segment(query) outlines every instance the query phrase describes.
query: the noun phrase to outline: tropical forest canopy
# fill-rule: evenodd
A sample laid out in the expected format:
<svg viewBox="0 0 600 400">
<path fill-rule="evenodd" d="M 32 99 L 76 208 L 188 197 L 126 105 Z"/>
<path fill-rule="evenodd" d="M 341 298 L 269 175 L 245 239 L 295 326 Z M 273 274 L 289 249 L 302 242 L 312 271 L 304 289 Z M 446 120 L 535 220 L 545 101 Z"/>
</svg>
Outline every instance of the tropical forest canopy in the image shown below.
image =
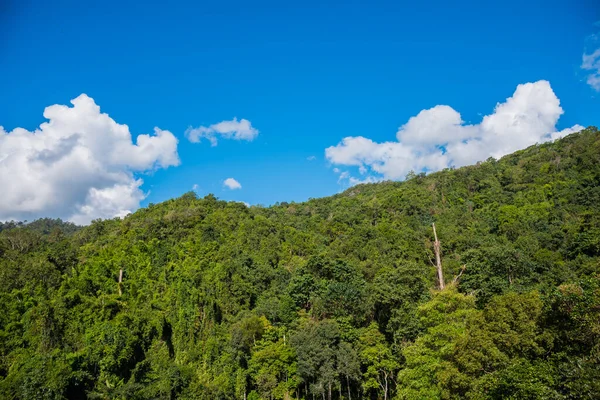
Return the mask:
<svg viewBox="0 0 600 400">
<path fill-rule="evenodd" d="M 221 201 L 211 195 L 199 198 L 193 193 L 142 209 L 122 219 L 99 220 L 84 228 L 49 218 L 29 223 L 0 223 L 0 398 L 5 399 L 446 399 L 594 399 L 600 394 L 600 132 L 593 127 L 555 142 L 533 146 L 498 160 L 491 159 L 472 166 L 429 174 L 410 174 L 405 181 L 358 185 L 331 197 L 264 207 Z M 436 273 L 432 222 L 436 225 L 446 286 L 440 291 Z"/>
</svg>

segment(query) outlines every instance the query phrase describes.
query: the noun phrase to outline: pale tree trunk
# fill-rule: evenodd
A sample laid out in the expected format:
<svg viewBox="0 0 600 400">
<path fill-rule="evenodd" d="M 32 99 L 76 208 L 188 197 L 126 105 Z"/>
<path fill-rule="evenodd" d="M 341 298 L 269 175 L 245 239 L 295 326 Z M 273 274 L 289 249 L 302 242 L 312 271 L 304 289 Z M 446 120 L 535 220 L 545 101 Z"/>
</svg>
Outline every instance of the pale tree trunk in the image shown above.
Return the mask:
<svg viewBox="0 0 600 400">
<path fill-rule="evenodd" d="M 123 273 L 123 269 L 121 268 L 119 272 L 118 287 L 119 296 L 123 295 L 122 294 L 122 285 Z"/>
<path fill-rule="evenodd" d="M 445 283 L 444 280 L 440 254 L 441 250 L 441 246 L 436 233 L 435 223 L 432 223 L 433 230 L 435 239 L 434 244 L 434 249 L 436 261 L 436 266 L 438 277 L 439 283 L 439 287 L 442 291 L 445 287 Z"/>
<path fill-rule="evenodd" d="M 348 395 L 348 399 L 351 400 L 351 396 L 350 385 L 349 377 L 347 376 L 346 375 L 347 379 L 347 383 Z"/>
<path fill-rule="evenodd" d="M 387 400 L 388 388 L 388 383 L 387 374 L 385 371 L 384 374 L 385 385 L 384 392 L 384 400 Z"/>
<path fill-rule="evenodd" d="M 453 285 L 457 284 L 460 278 L 464 272 L 466 268 L 466 265 L 463 265 L 458 275 L 453 278 L 452 283 Z"/>
<path fill-rule="evenodd" d="M 386 371 L 384 370 L 379 370 L 380 373 L 383 378 L 383 383 L 380 378 L 379 380 L 378 378 L 377 383 L 378 383 L 380 388 L 384 391 L 384 400 L 387 400 L 388 386 L 388 375 Z"/>
</svg>

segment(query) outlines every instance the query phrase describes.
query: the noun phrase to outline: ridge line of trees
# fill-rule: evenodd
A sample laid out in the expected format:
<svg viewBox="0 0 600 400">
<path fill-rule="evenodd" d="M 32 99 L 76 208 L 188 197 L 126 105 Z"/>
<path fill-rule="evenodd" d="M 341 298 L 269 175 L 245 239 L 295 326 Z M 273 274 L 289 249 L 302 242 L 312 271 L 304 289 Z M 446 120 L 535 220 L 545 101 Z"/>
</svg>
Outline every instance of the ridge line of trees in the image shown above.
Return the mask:
<svg viewBox="0 0 600 400">
<path fill-rule="evenodd" d="M 220 201 L 212 194 L 200 199 L 193 193 L 139 210 L 123 219 L 99 220 L 84 228 L 48 218 L 33 223 L 0 223 L 0 399 L 242 399 L 247 400 L 440 399 L 594 399 L 600 392 L 600 132 L 593 127 L 555 142 L 537 145 L 499 159 L 431 174 L 412 174 L 406 181 L 359 185 L 335 196 L 298 203 L 281 203 L 271 207 L 247 207 L 241 203 Z"/>
</svg>

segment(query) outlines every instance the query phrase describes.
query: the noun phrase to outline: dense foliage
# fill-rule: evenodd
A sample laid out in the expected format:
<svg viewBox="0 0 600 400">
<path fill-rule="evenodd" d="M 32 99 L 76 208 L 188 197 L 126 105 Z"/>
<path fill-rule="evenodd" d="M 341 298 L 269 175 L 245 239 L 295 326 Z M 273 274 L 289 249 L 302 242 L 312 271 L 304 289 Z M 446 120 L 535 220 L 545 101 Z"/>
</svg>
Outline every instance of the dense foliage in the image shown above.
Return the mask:
<svg viewBox="0 0 600 400">
<path fill-rule="evenodd" d="M 126 218 L 94 222 L 82 229 L 52 219 L 32 224 L 0 225 L 0 398 L 11 399 L 359 399 L 593 399 L 600 393 L 600 131 L 590 128 L 556 142 L 537 145 L 498 160 L 490 159 L 477 165 L 430 174 L 410 174 L 406 181 L 359 185 L 333 197 L 267 207 L 247 207 L 241 203 L 218 201 L 212 194 L 199 200 L 194 193 L 140 210 Z M 436 223 L 448 287 L 436 290 L 431 223 Z M 449 283 L 466 266 L 457 284 Z"/>
</svg>

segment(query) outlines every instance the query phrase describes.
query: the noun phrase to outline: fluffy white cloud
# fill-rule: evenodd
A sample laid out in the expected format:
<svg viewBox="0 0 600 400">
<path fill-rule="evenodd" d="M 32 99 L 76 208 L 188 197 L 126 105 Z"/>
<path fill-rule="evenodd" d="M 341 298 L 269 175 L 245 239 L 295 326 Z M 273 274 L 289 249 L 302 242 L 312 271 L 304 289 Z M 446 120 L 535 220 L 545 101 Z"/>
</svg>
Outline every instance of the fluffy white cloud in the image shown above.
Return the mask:
<svg viewBox="0 0 600 400">
<path fill-rule="evenodd" d="M 0 187 L 2 191 L 0 198 L 0 220 L 18 219 L 22 220 L 45 216 L 58 217 L 82 224 L 88 223 L 93 219 L 123 216 L 135 210 L 145 195 L 139 186 L 144 182 L 133 174 L 178 165 L 177 140 L 172 133 L 155 128 L 153 135 L 138 135 L 134 144 L 127 125 L 118 124 L 106 114 L 102 113 L 92 98 L 83 94 L 71 101 L 73 106 L 53 105 L 46 108 L 43 115 L 48 121 L 32 132 L 19 127 L 8 133 L 0 126 Z"/>
<path fill-rule="evenodd" d="M 227 178 L 223 183 L 226 187 L 232 190 L 241 189 L 242 187 L 240 183 L 236 180 L 233 178 Z"/>
<path fill-rule="evenodd" d="M 252 141 L 258 136 L 259 132 L 256 128 L 252 127 L 251 122 L 245 119 L 238 120 L 235 118 L 230 121 L 224 121 L 211 125 L 207 127 L 203 126 L 196 128 L 191 127 L 186 130 L 185 134 L 189 141 L 193 143 L 199 143 L 203 137 L 210 141 L 212 146 L 216 146 L 218 142 L 218 136 L 228 139 Z"/>
<path fill-rule="evenodd" d="M 556 133 L 555 125 L 563 112 L 559 102 L 548 81 L 541 81 L 519 85 L 513 95 L 504 102 L 497 104 L 493 113 L 484 117 L 479 124 L 471 125 L 465 124 L 458 112 L 446 105 L 440 105 L 422 111 L 400 127 L 396 135 L 396 141 L 378 143 L 364 137 L 345 137 L 340 143 L 325 150 L 326 158 L 333 164 L 358 167 L 361 174 L 370 172 L 378 175 L 361 180 L 346 175 L 341 179 L 348 179 L 350 183 L 356 183 L 381 179 L 401 179 L 410 171 L 434 171 L 453 166 L 462 166 L 492 157 L 497 158 L 536 143 L 555 139 L 584 128 L 578 125 Z"/>
</svg>

